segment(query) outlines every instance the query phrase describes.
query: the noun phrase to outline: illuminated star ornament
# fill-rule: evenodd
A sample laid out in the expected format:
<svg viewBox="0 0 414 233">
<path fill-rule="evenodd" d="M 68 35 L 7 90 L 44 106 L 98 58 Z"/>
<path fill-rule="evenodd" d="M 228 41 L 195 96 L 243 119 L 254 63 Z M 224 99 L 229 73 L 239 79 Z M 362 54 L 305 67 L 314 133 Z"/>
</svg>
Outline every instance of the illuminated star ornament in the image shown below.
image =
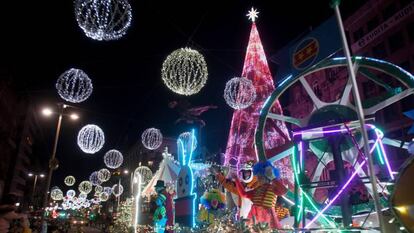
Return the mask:
<svg viewBox="0 0 414 233">
<path fill-rule="evenodd" d="M 255 9 L 254 10 L 253 6 L 246 16 L 248 16 L 249 19 L 253 22 L 255 22 L 256 18 L 258 18 L 258 16 L 259 12 Z"/>
</svg>

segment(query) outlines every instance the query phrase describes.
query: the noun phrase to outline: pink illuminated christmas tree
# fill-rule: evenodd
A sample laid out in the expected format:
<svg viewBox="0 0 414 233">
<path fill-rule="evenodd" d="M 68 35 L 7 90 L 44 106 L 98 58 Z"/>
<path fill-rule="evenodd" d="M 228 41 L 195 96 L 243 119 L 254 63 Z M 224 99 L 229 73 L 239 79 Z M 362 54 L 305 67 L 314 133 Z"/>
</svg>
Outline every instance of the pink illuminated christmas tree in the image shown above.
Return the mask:
<svg viewBox="0 0 414 233">
<path fill-rule="evenodd" d="M 254 140 L 255 133 L 259 118 L 261 108 L 266 100 L 275 89 L 271 73 L 267 61 L 266 57 L 255 22 L 258 12 L 253 9 L 247 14 L 252 21 L 252 25 L 243 68 L 242 76 L 252 81 L 256 91 L 256 99 L 250 106 L 244 109 L 234 111 L 231 124 L 227 145 L 225 156 L 225 165 L 234 165 L 238 163 L 243 163 L 249 161 L 258 161 L 255 149 Z M 289 141 L 288 131 L 284 123 L 276 120 L 267 120 L 265 127 L 264 145 L 267 151 L 271 151 L 284 144 Z M 278 101 L 272 108 L 272 112 L 282 115 L 282 109 Z"/>
</svg>

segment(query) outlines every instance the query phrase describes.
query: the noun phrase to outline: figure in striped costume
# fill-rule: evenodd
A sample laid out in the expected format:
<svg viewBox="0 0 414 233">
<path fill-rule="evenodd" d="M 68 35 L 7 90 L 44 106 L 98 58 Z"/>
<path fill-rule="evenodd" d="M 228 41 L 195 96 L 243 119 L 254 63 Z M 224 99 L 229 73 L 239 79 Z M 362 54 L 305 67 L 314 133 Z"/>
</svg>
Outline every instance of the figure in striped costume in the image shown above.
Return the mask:
<svg viewBox="0 0 414 233">
<path fill-rule="evenodd" d="M 255 222 L 260 222 L 262 223 L 267 222 L 271 228 L 280 228 L 278 217 L 275 209 L 277 197 L 286 193 L 287 191 L 286 187 L 278 180 L 279 176 L 279 173 L 277 169 L 273 167 L 270 163 L 266 161 L 257 163 L 254 167 L 254 174 L 258 176 L 260 184 L 258 187 L 253 190 L 249 191 L 245 191 L 240 181 L 236 179 L 236 186 L 241 196 L 249 198 L 253 203 L 249 214 L 248 219 L 252 219 L 255 218 Z"/>
</svg>

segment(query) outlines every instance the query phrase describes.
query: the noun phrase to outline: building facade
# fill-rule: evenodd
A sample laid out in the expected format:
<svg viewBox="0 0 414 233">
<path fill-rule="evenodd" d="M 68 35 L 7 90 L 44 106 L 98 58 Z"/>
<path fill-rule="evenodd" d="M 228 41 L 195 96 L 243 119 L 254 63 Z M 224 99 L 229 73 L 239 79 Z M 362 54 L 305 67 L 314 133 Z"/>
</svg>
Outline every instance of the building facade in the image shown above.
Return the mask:
<svg viewBox="0 0 414 233">
<path fill-rule="evenodd" d="M 38 124 L 36 112 L 27 95 L 19 91 L 15 88 L 15 84 L 9 73 L 5 70 L 1 70 L 0 77 L 0 154 L 0 198 L 8 193 L 13 193 L 21 198 L 27 195 L 28 190 L 32 191 L 31 183 L 29 179 L 33 179 L 27 175 L 40 167 L 37 156 L 33 152 L 33 148 L 39 135 L 42 135 Z M 34 163 L 38 164 L 36 166 L 32 165 Z M 27 201 L 29 198 L 25 198 Z"/>
</svg>

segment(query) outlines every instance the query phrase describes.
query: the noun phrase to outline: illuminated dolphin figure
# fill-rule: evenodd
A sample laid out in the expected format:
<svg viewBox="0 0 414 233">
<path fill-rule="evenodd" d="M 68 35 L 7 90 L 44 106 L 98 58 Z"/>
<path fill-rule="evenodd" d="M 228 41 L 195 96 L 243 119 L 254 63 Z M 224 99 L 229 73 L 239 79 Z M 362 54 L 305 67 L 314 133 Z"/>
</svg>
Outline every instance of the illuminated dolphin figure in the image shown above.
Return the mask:
<svg viewBox="0 0 414 233">
<path fill-rule="evenodd" d="M 178 177 L 176 187 L 177 199 L 175 199 L 175 222 L 181 225 L 191 227 L 195 227 L 195 203 L 196 195 L 193 191 L 194 184 L 193 183 L 193 172 L 190 166 L 192 158 L 193 153 L 195 149 L 196 143 L 195 133 L 193 128 L 189 136 L 186 140 L 181 138 L 177 139 L 177 149 L 178 157 L 181 167 Z"/>
</svg>

